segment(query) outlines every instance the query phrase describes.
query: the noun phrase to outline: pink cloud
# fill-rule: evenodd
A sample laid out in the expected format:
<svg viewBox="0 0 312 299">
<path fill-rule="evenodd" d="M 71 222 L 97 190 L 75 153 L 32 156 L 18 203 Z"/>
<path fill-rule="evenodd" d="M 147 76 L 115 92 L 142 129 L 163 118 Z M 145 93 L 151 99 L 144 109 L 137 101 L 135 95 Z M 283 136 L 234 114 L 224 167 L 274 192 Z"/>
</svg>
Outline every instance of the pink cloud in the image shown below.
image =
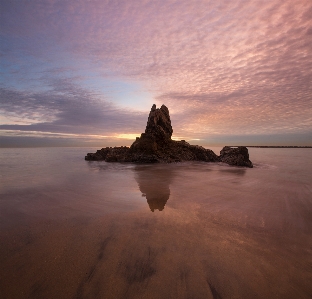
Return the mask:
<svg viewBox="0 0 312 299">
<path fill-rule="evenodd" d="M 120 78 L 139 81 L 152 92 L 158 105 L 165 102 L 176 116 L 181 117 L 180 128 L 191 131 L 197 129 L 205 133 L 253 133 L 292 131 L 305 132 L 312 129 L 312 99 L 312 51 L 311 18 L 312 2 L 308 0 L 296 1 L 287 0 L 257 1 L 248 0 L 224 1 L 148 1 L 82 1 L 72 0 L 65 1 L 37 1 L 17 3 L 8 10 L 13 14 L 14 9 L 20 10 L 20 18 L 16 23 L 8 16 L 3 31 L 18 36 L 26 35 L 30 37 L 45 34 L 77 58 L 88 59 L 91 64 L 96 66 L 103 76 L 108 76 L 112 73 Z M 182 124 L 184 116 L 188 116 L 188 124 Z M 43 56 L 49 50 L 43 47 Z"/>
</svg>

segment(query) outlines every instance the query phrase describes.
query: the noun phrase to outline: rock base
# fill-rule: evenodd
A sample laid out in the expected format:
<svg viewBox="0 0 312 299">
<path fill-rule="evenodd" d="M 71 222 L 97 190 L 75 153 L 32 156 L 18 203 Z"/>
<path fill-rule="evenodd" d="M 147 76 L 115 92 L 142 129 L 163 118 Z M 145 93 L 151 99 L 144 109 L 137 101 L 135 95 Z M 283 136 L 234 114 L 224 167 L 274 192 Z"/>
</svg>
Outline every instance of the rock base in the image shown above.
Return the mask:
<svg viewBox="0 0 312 299">
<path fill-rule="evenodd" d="M 109 147 L 103 148 L 95 153 L 88 153 L 84 160 L 95 161 L 103 160 L 107 162 L 121 162 L 144 163 L 167 163 L 189 161 L 221 162 L 219 158 L 212 150 L 206 149 L 201 146 L 195 145 L 191 145 L 184 141 L 174 141 L 172 140 L 160 146 L 156 143 L 147 141 L 143 139 L 135 142 L 131 147 Z"/>
<path fill-rule="evenodd" d="M 206 149 L 201 146 L 195 145 L 191 145 L 184 141 L 172 141 L 161 149 L 157 149 L 154 151 L 146 152 L 142 149 L 137 151 L 131 147 L 109 147 L 103 148 L 95 153 L 88 153 L 84 160 L 93 161 L 120 162 L 141 163 L 167 163 L 189 161 L 222 162 L 232 165 L 252 168 L 253 164 L 249 159 L 248 149 L 242 146 L 233 148 L 226 146 L 222 149 L 218 157 L 212 150 Z"/>
</svg>

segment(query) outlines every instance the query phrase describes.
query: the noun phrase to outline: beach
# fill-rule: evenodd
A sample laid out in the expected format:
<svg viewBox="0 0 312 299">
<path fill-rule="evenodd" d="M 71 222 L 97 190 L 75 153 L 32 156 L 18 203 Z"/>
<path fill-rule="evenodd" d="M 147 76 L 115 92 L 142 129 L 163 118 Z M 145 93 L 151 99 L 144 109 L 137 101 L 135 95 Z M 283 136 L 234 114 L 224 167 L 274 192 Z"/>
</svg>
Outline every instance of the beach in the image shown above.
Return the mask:
<svg viewBox="0 0 312 299">
<path fill-rule="evenodd" d="M 23 149 L 0 149 L 1 182 L 0 187 L 0 298 L 227 298 L 311 298 L 312 292 L 312 149 L 273 149 L 249 148 L 249 156 L 255 167 L 251 169 L 231 166 L 221 163 L 189 162 L 165 164 L 137 164 L 84 161 L 84 155 L 90 150 L 85 148 L 27 148 Z M 218 154 L 219 148 L 210 148 Z"/>
</svg>

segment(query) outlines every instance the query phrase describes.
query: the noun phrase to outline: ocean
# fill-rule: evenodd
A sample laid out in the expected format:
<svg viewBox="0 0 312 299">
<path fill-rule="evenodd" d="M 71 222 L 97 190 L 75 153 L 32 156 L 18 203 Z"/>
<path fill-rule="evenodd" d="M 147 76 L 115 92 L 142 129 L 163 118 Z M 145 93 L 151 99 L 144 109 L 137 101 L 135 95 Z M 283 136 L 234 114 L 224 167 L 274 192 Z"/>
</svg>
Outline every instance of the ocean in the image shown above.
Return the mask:
<svg viewBox="0 0 312 299">
<path fill-rule="evenodd" d="M 254 165 L 253 169 L 230 166 L 222 163 L 188 162 L 183 163 L 139 165 L 123 163 L 111 163 L 83 160 L 87 152 L 94 152 L 96 148 L 1 148 L 0 156 L 0 298 L 245 298 L 312 298 L 312 149 L 270 148 L 249 148 L 250 159 Z M 221 148 L 210 148 L 218 154 Z"/>
</svg>

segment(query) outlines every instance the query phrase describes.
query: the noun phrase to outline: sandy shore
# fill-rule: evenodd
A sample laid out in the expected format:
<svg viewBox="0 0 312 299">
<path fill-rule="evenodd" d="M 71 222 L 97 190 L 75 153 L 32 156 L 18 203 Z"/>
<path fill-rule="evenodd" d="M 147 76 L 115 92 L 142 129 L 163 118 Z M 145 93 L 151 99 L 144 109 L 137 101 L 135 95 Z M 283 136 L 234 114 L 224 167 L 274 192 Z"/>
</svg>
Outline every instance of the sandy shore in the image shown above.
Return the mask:
<svg viewBox="0 0 312 299">
<path fill-rule="evenodd" d="M 28 166 L 24 154 L 14 168 L 7 164 L 7 174 L 13 169 L 12 176 L 6 175 L 6 183 L 0 189 L 0 298 L 62 298 L 210 298 L 216 299 L 237 298 L 312 298 L 312 245 L 311 174 L 307 159 L 298 160 L 294 165 L 288 153 L 292 149 L 284 149 L 274 155 L 274 149 L 266 149 L 270 154 L 261 156 L 262 149 L 252 149 L 257 153 L 253 170 L 207 163 L 137 166 L 102 163 L 85 163 L 77 153 L 77 159 L 57 160 L 59 152 L 37 152 Z M 42 161 L 37 163 L 38 153 L 42 153 Z M 301 153 L 299 149 L 294 149 L 297 156 Z M 68 151 L 70 158 L 73 151 Z"/>
<path fill-rule="evenodd" d="M 311 279 L 311 248 L 306 248 L 306 240 L 300 238 L 296 240 L 268 235 L 265 231 L 245 228 L 226 222 L 221 223 L 210 214 L 201 212 L 200 207 L 189 204 L 184 213 L 178 212 L 173 208 L 167 207 L 164 211 L 146 214 L 146 210 L 94 219 L 78 219 L 65 221 L 32 223 L 25 227 L 2 233 L 1 238 L 2 242 L 0 255 L 1 271 L 0 281 L 1 289 L 1 298 L 226 298 L 307 298 L 312 294 Z"/>
</svg>

